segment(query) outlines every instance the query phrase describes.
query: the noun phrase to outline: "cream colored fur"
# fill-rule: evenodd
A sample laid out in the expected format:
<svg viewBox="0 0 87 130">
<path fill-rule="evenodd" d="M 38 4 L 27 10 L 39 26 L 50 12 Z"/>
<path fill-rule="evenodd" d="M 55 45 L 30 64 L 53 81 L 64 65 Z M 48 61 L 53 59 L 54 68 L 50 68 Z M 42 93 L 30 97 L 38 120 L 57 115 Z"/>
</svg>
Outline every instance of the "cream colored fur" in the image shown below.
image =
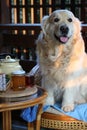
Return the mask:
<svg viewBox="0 0 87 130">
<path fill-rule="evenodd" d="M 38 62 L 40 66 L 42 77 L 42 87 L 43 87 L 47 90 L 48 94 L 48 99 L 47 97 L 46 104 L 54 105 L 53 104 L 58 101 L 62 101 L 62 109 L 65 111 L 71 111 L 74 109 L 75 105 L 76 104 L 85 103 L 87 100 L 87 56 L 84 49 L 84 42 L 81 35 L 81 24 L 80 22 L 70 11 L 66 10 L 55 10 L 51 15 L 43 17 L 41 25 L 42 29 L 42 30 L 36 42 L 37 44 L 37 50 Z M 60 29 L 62 25 L 67 26 L 69 30 L 67 34 L 68 39 L 69 38 L 66 43 L 63 43 L 56 38 L 55 35 L 58 37 L 60 37 L 61 33 Z M 54 19 L 58 18 L 57 21 Z M 72 21 L 70 21 L 68 20 L 72 19 Z"/>
</svg>

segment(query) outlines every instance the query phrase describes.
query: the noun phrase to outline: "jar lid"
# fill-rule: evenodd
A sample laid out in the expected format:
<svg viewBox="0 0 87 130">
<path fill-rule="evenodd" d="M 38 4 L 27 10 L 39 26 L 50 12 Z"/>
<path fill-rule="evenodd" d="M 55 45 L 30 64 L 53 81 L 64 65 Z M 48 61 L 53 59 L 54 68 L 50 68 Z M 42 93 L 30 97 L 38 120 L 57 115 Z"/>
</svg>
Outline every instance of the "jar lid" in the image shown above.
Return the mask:
<svg viewBox="0 0 87 130">
<path fill-rule="evenodd" d="M 21 75 L 25 74 L 25 71 L 23 70 L 15 70 L 17 71 L 13 71 L 12 74 L 17 75 Z"/>
</svg>

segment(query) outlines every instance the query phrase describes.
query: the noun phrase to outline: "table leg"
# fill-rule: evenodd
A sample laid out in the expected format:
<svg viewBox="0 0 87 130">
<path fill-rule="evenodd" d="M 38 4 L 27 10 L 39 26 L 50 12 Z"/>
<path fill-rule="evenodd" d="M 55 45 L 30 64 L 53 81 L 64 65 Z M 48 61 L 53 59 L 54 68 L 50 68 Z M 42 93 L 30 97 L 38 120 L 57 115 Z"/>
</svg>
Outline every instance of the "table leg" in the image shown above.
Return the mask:
<svg viewBox="0 0 87 130">
<path fill-rule="evenodd" d="M 3 114 L 3 130 L 11 130 L 11 111 L 5 111 L 1 114 Z"/>
<path fill-rule="evenodd" d="M 34 123 L 32 122 L 33 123 L 28 122 L 28 130 L 34 130 Z"/>
<path fill-rule="evenodd" d="M 37 115 L 36 124 L 36 130 L 40 130 L 40 127 L 41 117 L 43 106 L 43 104 L 39 104 Z"/>
<path fill-rule="evenodd" d="M 35 125 L 36 123 L 36 129 L 35 130 L 40 130 L 40 127 L 41 117 L 43 106 L 43 104 L 39 104 L 38 109 L 36 122 Z M 33 122 L 31 123 L 28 122 L 28 130 L 34 130 L 34 125 Z"/>
</svg>

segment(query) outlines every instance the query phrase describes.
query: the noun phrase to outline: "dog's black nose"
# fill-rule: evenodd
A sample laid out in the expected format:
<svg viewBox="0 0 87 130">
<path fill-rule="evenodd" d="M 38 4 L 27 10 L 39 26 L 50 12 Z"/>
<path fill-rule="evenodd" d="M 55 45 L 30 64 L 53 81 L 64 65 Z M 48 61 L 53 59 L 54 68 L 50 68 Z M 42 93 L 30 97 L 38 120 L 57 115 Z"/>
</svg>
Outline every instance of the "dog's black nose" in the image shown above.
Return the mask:
<svg viewBox="0 0 87 130">
<path fill-rule="evenodd" d="M 69 28 L 65 25 L 64 25 L 60 27 L 60 30 L 62 34 L 68 34 Z"/>
</svg>

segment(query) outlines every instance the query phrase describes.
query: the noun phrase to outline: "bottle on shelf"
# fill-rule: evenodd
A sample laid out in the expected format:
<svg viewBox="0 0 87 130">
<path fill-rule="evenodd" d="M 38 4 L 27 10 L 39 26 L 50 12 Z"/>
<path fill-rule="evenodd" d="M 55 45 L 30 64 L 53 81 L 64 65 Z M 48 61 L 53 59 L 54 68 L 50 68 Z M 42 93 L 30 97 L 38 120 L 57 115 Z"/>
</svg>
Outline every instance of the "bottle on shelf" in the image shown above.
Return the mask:
<svg viewBox="0 0 87 130">
<path fill-rule="evenodd" d="M 18 48 L 13 48 L 12 52 L 16 59 L 17 57 L 18 59 L 18 52 L 19 52 Z"/>
<path fill-rule="evenodd" d="M 26 59 L 26 55 L 27 51 L 25 48 L 21 48 L 21 57 L 20 58 L 21 60 Z"/>
<path fill-rule="evenodd" d="M 29 49 L 29 60 L 32 61 L 33 59 L 32 52 L 33 51 Z"/>
</svg>

